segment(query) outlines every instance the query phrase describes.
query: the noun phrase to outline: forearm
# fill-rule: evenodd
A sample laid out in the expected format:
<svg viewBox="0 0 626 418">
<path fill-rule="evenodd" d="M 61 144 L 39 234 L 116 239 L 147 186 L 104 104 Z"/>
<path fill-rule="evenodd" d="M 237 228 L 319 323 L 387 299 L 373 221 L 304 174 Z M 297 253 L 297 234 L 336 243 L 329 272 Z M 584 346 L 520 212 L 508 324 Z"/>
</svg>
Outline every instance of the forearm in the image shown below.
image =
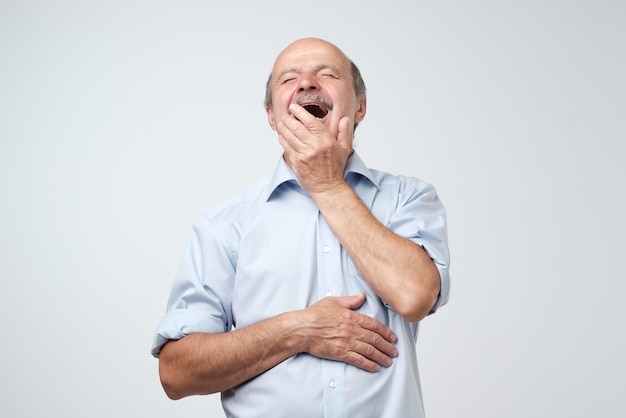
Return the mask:
<svg viewBox="0 0 626 418">
<path fill-rule="evenodd" d="M 352 259 L 362 276 L 380 297 L 392 306 L 398 313 L 411 322 L 418 321 L 426 316 L 436 301 L 440 288 L 440 280 L 437 268 L 426 252 L 417 244 L 394 233 L 379 222 L 348 185 L 344 183 L 338 187 L 318 193 L 311 194 L 326 220 Z"/>
<path fill-rule="evenodd" d="M 295 323 L 288 313 L 258 323 L 249 327 L 230 332 L 215 334 L 191 334 L 179 340 L 168 342 L 162 349 L 160 354 L 159 371 L 162 385 L 168 396 L 173 399 L 179 399 L 186 396 L 220 392 L 242 383 L 260 374 L 300 351 L 291 331 Z"/>
<path fill-rule="evenodd" d="M 261 374 L 297 353 L 305 352 L 317 357 L 347 363 L 371 372 L 376 372 L 391 365 L 398 352 L 393 344 L 397 338 L 392 330 L 373 318 L 354 311 L 365 301 L 365 294 L 325 298 L 304 309 L 286 313 L 239 330 L 217 334 L 192 334 L 176 341 L 170 341 L 161 350 L 159 368 L 162 385 L 170 398 L 177 399 L 190 395 L 216 393 L 229 389 Z"/>
</svg>

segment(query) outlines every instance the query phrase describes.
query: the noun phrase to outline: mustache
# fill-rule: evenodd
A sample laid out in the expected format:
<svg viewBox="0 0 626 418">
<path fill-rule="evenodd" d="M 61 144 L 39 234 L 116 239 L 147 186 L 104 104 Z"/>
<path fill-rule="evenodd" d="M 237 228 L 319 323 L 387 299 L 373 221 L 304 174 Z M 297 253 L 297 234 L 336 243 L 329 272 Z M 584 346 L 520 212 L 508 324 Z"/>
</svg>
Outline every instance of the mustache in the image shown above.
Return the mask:
<svg viewBox="0 0 626 418">
<path fill-rule="evenodd" d="M 332 110 L 333 106 L 331 102 L 327 99 L 319 95 L 312 93 L 305 93 L 299 96 L 298 96 L 295 102 L 296 104 L 300 105 L 313 103 L 317 103 L 322 105 L 328 110 Z"/>
</svg>

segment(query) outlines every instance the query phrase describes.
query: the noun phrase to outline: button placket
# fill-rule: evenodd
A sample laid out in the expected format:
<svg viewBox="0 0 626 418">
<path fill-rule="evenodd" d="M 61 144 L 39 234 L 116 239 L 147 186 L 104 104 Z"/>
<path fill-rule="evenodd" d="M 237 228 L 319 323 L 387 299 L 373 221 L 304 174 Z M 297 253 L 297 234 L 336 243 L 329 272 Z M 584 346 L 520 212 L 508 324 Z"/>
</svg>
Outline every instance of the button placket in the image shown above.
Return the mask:
<svg viewBox="0 0 626 418">
<path fill-rule="evenodd" d="M 340 296 L 343 288 L 341 252 L 340 244 L 320 212 L 318 216 L 317 229 L 317 260 L 318 290 L 320 298 L 331 296 Z M 320 383 L 323 387 L 325 417 L 330 418 L 346 418 L 346 403 L 344 385 L 344 363 L 336 361 L 322 360 L 322 379 Z"/>
</svg>

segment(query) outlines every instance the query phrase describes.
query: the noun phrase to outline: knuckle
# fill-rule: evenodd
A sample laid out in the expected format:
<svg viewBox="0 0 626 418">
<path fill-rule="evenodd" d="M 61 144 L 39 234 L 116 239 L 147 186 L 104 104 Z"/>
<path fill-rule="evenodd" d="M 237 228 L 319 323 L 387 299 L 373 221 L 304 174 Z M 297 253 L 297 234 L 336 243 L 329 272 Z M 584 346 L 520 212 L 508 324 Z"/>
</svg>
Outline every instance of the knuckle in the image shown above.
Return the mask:
<svg viewBox="0 0 626 418">
<path fill-rule="evenodd" d="M 378 322 L 373 318 L 371 317 L 365 316 L 363 322 L 363 326 L 368 329 L 372 330 L 376 330 Z"/>
<path fill-rule="evenodd" d="M 374 346 L 378 346 L 382 344 L 383 340 L 383 339 L 380 335 L 376 333 L 372 333 L 370 337 L 370 343 Z"/>
<path fill-rule="evenodd" d="M 377 351 L 374 346 L 368 344 L 365 346 L 364 353 L 363 351 L 364 356 L 368 358 L 372 358 L 377 352 Z"/>
<path fill-rule="evenodd" d="M 346 310 L 342 312 L 341 316 L 342 320 L 349 323 L 356 322 L 354 318 L 354 312 L 349 310 Z"/>
<path fill-rule="evenodd" d="M 358 367 L 362 366 L 366 363 L 366 359 L 362 356 L 356 353 L 352 352 L 351 352 L 346 355 L 346 361 Z"/>
</svg>

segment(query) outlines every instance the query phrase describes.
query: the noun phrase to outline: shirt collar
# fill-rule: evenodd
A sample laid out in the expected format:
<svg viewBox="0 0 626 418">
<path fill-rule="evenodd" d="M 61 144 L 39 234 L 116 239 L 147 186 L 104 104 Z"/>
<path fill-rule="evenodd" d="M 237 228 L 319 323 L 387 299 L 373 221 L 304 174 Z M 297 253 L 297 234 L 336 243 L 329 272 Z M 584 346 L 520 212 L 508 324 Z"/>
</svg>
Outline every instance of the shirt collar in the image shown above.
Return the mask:
<svg viewBox="0 0 626 418">
<path fill-rule="evenodd" d="M 282 155 L 281 155 L 274 172 L 268 184 L 267 191 L 266 201 L 269 200 L 277 189 L 286 183 L 294 183 L 299 185 L 299 183 L 294 172 L 286 163 Z M 369 181 L 374 187 L 379 188 L 379 186 L 375 178 L 371 172 L 355 151 L 352 154 L 348 159 L 344 175 L 345 179 L 355 174 Z"/>
</svg>

